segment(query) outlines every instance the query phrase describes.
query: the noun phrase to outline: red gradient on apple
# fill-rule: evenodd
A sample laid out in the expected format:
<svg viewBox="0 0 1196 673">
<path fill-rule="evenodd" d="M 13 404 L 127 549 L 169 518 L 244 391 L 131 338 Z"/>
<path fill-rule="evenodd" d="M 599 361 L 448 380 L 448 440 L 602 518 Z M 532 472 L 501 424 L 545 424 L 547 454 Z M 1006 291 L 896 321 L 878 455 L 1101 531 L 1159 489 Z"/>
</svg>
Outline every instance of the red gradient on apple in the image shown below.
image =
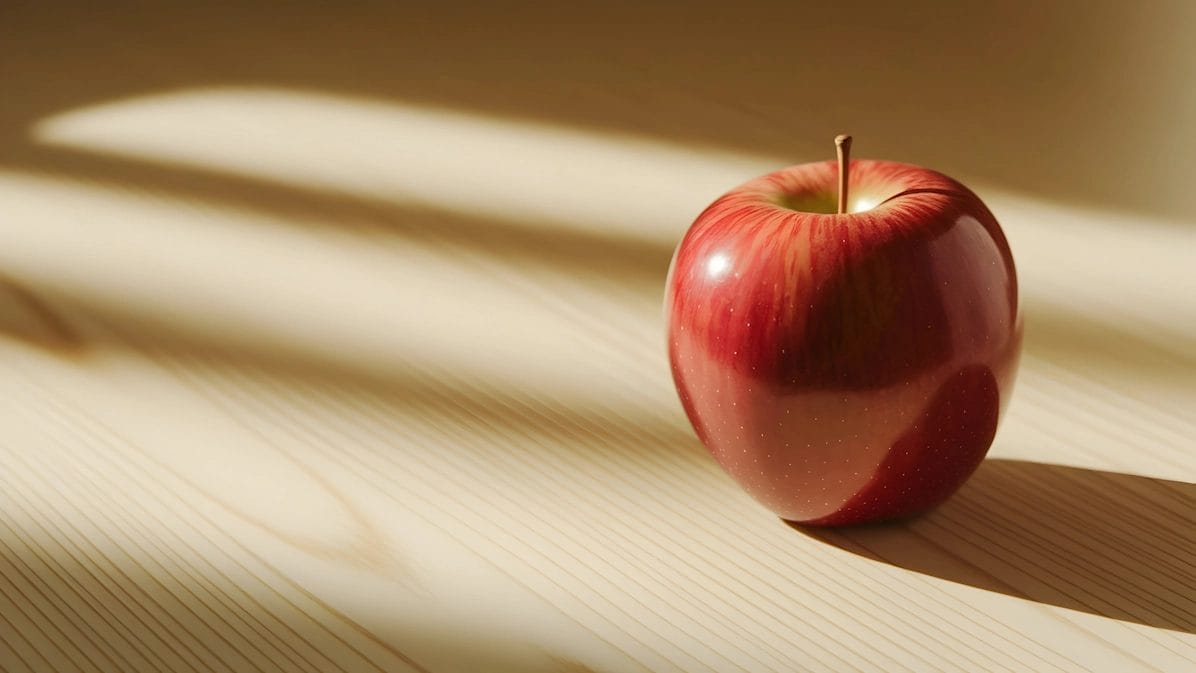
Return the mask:
<svg viewBox="0 0 1196 673">
<path fill-rule="evenodd" d="M 1015 376 L 1022 335 L 1016 275 L 1008 244 L 995 218 L 978 197 L 960 183 L 932 170 L 894 162 L 859 160 L 850 162 L 848 213 L 836 214 L 837 161 L 795 166 L 758 178 L 722 196 L 697 218 L 674 254 L 666 292 L 669 354 L 675 383 L 687 414 L 698 435 L 722 467 L 754 497 L 783 518 L 800 523 L 838 525 L 907 516 L 929 509 L 949 497 L 972 473 L 989 448 Z"/>
</svg>

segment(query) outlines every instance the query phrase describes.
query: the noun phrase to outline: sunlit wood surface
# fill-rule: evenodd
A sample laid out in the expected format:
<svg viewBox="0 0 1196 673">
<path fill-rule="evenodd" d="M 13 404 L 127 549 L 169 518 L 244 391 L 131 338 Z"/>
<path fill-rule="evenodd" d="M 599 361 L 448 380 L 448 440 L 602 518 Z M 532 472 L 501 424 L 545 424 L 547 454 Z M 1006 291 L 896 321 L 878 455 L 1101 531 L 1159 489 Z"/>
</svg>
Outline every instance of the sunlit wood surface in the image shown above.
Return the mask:
<svg viewBox="0 0 1196 673">
<path fill-rule="evenodd" d="M 295 8 L 285 13 L 147 7 L 138 12 L 76 8 L 0 8 L 0 671 L 437 671 L 1196 671 L 1196 243 L 1191 158 L 1194 103 L 1177 47 L 1194 14 L 1156 5 L 1156 39 L 1108 6 L 1069 17 L 987 9 L 915 25 L 887 8 L 854 8 L 808 28 L 789 5 L 752 12 L 633 10 Z M 823 158 L 836 130 L 856 133 L 856 154 L 929 163 L 972 184 L 1006 226 L 1021 274 L 1027 329 L 1021 376 L 989 459 L 952 502 L 907 524 L 809 534 L 787 526 L 745 496 L 702 450 L 681 413 L 665 365 L 660 299 L 671 248 L 698 211 L 724 189 L 786 163 Z M 1016 27 L 1036 66 L 982 47 L 984 34 L 944 32 L 944 27 Z M 837 30 L 851 32 L 861 50 L 832 68 L 821 61 Z M 778 60 L 817 96 L 780 87 Z M 1133 88 L 1141 109 L 1124 115 L 1121 86 Z M 1112 133 L 1106 167 L 1090 143 Z M 1109 53 L 1074 56 L 1092 35 Z M 1065 79 L 1071 88 L 1042 86 L 1028 74 Z M 856 82 L 834 102 L 834 82 Z M 886 99 L 863 107 L 869 87 Z"/>
</svg>

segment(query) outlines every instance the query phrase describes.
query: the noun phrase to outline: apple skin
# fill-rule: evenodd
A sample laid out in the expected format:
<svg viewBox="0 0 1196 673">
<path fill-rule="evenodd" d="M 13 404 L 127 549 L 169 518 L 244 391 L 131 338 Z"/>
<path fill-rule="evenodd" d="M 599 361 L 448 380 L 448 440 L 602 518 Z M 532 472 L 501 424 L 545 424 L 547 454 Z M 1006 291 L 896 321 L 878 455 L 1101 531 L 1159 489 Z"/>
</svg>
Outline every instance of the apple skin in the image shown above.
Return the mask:
<svg viewBox="0 0 1196 673">
<path fill-rule="evenodd" d="M 875 160 L 851 161 L 848 213 L 836 214 L 837 161 L 797 165 L 754 179 L 719 198 L 697 218 L 674 253 L 666 287 L 665 308 L 672 374 L 683 405 L 698 436 L 717 461 L 748 493 L 785 520 L 812 525 L 844 525 L 910 516 L 932 508 L 953 494 L 979 465 L 992 442 L 1015 377 L 1023 333 L 1015 268 L 1006 239 L 992 213 L 972 191 L 945 175 L 913 165 Z"/>
</svg>

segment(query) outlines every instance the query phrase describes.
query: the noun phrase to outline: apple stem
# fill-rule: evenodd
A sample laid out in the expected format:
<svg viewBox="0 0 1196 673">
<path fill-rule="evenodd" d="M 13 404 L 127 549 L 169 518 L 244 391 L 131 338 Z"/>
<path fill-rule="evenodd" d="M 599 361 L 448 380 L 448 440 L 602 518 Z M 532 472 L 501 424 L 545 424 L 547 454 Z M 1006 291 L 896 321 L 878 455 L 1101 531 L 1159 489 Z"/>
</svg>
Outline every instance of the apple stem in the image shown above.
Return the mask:
<svg viewBox="0 0 1196 673">
<path fill-rule="evenodd" d="M 837 149 L 838 171 L 838 214 L 847 213 L 849 166 L 849 158 L 852 141 L 851 135 L 837 135 L 834 140 Z"/>
</svg>

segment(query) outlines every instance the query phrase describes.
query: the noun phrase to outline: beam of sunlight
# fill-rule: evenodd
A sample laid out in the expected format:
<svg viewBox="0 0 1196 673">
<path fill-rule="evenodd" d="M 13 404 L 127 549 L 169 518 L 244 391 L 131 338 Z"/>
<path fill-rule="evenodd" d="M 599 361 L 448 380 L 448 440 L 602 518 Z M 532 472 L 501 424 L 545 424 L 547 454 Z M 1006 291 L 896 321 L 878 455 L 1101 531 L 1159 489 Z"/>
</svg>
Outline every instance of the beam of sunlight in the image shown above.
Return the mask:
<svg viewBox="0 0 1196 673">
<path fill-rule="evenodd" d="M 439 209 L 478 217 L 498 217 L 535 226 L 580 228 L 670 244 L 715 195 L 786 162 L 773 157 L 748 156 L 709 148 L 695 148 L 610 132 L 595 132 L 414 105 L 368 101 L 318 93 L 264 88 L 215 88 L 169 92 L 69 111 L 39 122 L 32 133 L 38 143 L 214 170 L 305 187 Z"/>
</svg>

